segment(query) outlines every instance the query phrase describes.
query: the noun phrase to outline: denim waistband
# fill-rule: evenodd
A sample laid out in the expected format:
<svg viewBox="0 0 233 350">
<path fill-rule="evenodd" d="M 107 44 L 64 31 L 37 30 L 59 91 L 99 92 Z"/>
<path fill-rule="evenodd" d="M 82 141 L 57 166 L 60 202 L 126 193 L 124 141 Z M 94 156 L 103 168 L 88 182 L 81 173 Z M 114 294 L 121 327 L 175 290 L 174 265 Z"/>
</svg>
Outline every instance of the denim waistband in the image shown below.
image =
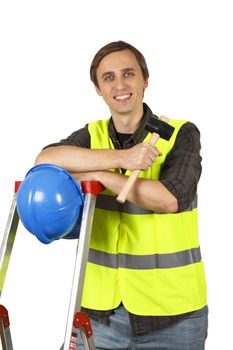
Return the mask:
<svg viewBox="0 0 233 350">
<path fill-rule="evenodd" d="M 172 316 L 145 316 L 135 315 L 129 312 L 128 312 L 133 336 L 142 335 L 152 331 L 166 327 L 179 321 L 186 318 L 194 316 L 195 314 L 205 312 L 206 306 L 204 308 L 186 313 L 181 314 Z M 114 311 L 115 310 L 94 310 L 86 308 L 82 308 L 82 311 L 86 313 L 90 318 L 109 327 L 110 323 L 110 318 Z"/>
</svg>

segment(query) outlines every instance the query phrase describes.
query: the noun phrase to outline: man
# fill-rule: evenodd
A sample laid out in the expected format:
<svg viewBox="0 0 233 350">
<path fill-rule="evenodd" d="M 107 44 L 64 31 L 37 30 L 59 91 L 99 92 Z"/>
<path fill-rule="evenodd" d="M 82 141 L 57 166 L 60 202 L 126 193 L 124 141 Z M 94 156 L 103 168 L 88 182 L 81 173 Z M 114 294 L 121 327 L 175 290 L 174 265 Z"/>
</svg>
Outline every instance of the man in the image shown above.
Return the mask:
<svg viewBox="0 0 233 350">
<path fill-rule="evenodd" d="M 90 75 L 98 95 L 102 96 L 109 108 L 111 115 L 110 119 L 90 123 L 58 143 L 47 146 L 37 157 L 36 163 L 53 163 L 68 170 L 79 180 L 95 180 L 101 182 L 106 189 L 97 199 L 82 303 L 83 309 L 91 318 L 94 331 L 94 338 L 97 349 L 150 349 L 203 350 L 207 333 L 207 314 L 205 277 L 198 240 L 197 225 L 197 203 L 196 198 L 197 184 L 201 174 L 200 135 L 195 125 L 186 121 L 171 120 L 168 122 L 176 128 L 170 141 L 159 140 L 155 147 L 147 143 L 150 136 L 145 126 L 152 113 L 149 107 L 143 102 L 144 92 L 148 85 L 149 72 L 143 55 L 133 46 L 122 41 L 110 43 L 98 51 L 91 64 Z M 141 169 L 139 177 L 128 194 L 127 201 L 124 205 L 117 203 L 116 198 L 127 180 L 130 170 Z"/>
</svg>

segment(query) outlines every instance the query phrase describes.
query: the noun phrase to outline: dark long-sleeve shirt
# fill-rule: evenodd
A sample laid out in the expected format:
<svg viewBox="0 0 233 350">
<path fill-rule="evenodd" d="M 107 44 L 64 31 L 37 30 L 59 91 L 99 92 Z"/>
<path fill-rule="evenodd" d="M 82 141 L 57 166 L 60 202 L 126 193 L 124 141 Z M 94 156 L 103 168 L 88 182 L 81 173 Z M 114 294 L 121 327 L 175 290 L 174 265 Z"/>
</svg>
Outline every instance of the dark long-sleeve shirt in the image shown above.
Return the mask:
<svg viewBox="0 0 233 350">
<path fill-rule="evenodd" d="M 163 184 L 176 198 L 178 202 L 178 213 L 189 207 L 195 197 L 197 190 L 197 186 L 201 173 L 200 138 L 200 133 L 197 127 L 192 122 L 187 122 L 180 128 L 173 148 L 167 157 L 160 174 L 160 180 Z M 109 135 L 116 149 L 124 149 L 132 147 L 137 144 L 143 142 L 148 132 L 145 128 L 148 119 L 152 114 L 150 108 L 144 103 L 144 115 L 140 127 L 131 135 L 119 134 L 115 129 L 112 118 L 110 119 L 109 126 Z M 85 127 L 74 132 L 71 135 L 57 143 L 52 144 L 45 147 L 63 145 L 70 145 L 87 148 L 90 148 L 90 137 L 88 129 L 88 124 Z"/>
</svg>

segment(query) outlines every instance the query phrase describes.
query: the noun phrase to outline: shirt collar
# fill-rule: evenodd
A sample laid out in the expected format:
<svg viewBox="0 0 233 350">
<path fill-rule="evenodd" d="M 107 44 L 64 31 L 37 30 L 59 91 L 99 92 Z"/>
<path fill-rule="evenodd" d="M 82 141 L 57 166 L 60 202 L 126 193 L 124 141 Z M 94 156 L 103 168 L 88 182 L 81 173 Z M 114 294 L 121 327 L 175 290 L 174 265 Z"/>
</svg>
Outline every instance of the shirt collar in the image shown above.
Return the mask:
<svg viewBox="0 0 233 350">
<path fill-rule="evenodd" d="M 149 118 L 152 116 L 158 118 L 157 116 L 153 115 L 152 111 L 150 109 L 147 104 L 143 103 L 143 108 L 144 112 L 141 121 L 140 125 L 136 130 L 124 144 L 124 148 L 129 148 L 137 144 L 142 142 L 145 138 L 147 136 L 148 132 L 145 127 L 147 123 Z M 108 129 L 110 138 L 111 138 L 115 148 L 119 149 L 121 146 L 118 139 L 117 134 L 112 117 L 111 117 L 109 122 Z"/>
</svg>

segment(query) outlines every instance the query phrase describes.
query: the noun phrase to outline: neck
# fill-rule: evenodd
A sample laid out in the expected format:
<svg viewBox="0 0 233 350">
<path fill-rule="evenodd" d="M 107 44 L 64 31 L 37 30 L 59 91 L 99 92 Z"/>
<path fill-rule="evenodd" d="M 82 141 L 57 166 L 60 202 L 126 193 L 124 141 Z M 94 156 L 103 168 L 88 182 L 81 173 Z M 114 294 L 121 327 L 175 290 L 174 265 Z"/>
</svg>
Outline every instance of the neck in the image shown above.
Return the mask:
<svg viewBox="0 0 233 350">
<path fill-rule="evenodd" d="M 143 116 L 143 105 L 142 108 L 136 112 L 135 111 L 127 113 L 120 113 L 112 112 L 112 116 L 115 128 L 117 132 L 130 134 L 134 133 L 137 128 L 139 127 L 141 120 Z"/>
</svg>

